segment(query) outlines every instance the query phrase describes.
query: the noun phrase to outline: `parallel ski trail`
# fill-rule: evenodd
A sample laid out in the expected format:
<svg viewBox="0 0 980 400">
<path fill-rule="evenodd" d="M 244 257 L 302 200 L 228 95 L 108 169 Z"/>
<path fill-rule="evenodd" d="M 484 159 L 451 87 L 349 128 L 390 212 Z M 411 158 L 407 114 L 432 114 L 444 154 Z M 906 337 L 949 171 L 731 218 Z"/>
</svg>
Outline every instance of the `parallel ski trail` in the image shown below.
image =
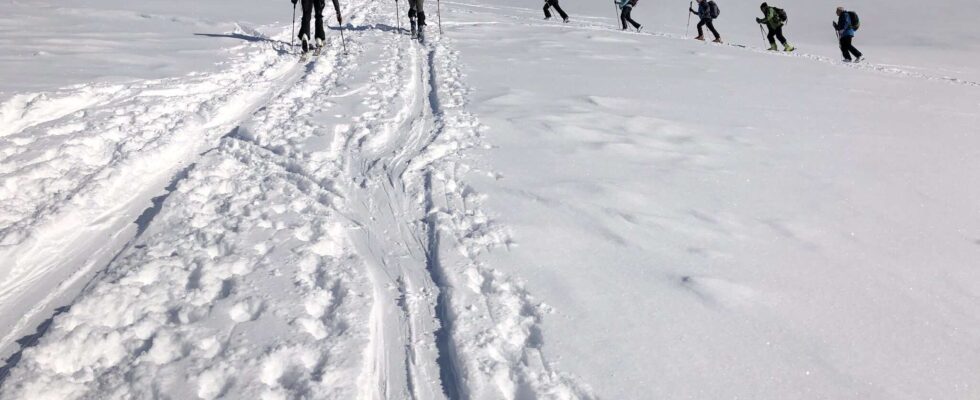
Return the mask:
<svg viewBox="0 0 980 400">
<path fill-rule="evenodd" d="M 173 175 L 186 166 L 201 152 L 215 145 L 217 139 L 283 87 L 296 79 L 301 71 L 277 50 L 263 44 L 253 46 L 229 71 L 187 79 L 180 78 L 93 89 L 84 89 L 76 94 L 59 95 L 61 99 L 82 96 L 75 104 L 84 111 L 48 114 L 47 121 L 35 123 L 0 138 L 0 142 L 13 143 L 0 167 L 8 184 L 33 190 L 9 190 L 0 187 L 0 196 L 6 204 L 0 228 L 0 257 L 6 261 L 0 271 L 0 312 L 5 324 L 12 327 L 0 341 L 1 354 L 10 354 L 13 341 L 39 322 L 39 316 L 49 312 L 54 302 L 63 301 L 98 267 L 109 261 L 135 233 L 132 226 L 151 198 L 161 193 Z M 55 147 L 62 156 L 24 164 L 24 158 L 37 156 L 36 147 Z M 80 100 L 91 99 L 90 93 L 103 93 L 87 103 Z M 18 314 L 9 312 L 14 309 L 29 310 Z"/>
<path fill-rule="evenodd" d="M 176 166 L 191 166 L 186 173 L 161 173 L 161 181 L 175 182 L 139 222 L 138 236 L 120 251 L 106 252 L 112 260 L 90 266 L 101 271 L 71 305 L 53 318 L 38 339 L 8 364 L 0 396 L 32 397 L 54 386 L 92 397 L 104 396 L 114 385 L 137 397 L 162 391 L 179 398 L 281 397 L 403 399 L 523 398 L 594 398 L 585 387 L 553 369 L 541 352 L 540 325 L 543 311 L 520 283 L 480 263 L 481 252 L 509 244 L 509 234 L 480 209 L 480 196 L 457 178 L 469 171 L 464 152 L 483 145 L 478 118 L 465 110 L 467 92 L 455 49 L 432 28 L 422 44 L 392 32 L 378 3 L 352 4 L 354 29 L 348 32 L 348 54 L 331 51 L 318 60 L 283 67 L 283 76 L 253 104 L 218 125 L 211 116 L 201 122 L 224 136 L 198 146 L 205 154 L 183 157 Z M 339 49 L 339 37 L 331 35 L 329 48 Z M 154 96 L 174 95 L 161 87 Z"/>
</svg>

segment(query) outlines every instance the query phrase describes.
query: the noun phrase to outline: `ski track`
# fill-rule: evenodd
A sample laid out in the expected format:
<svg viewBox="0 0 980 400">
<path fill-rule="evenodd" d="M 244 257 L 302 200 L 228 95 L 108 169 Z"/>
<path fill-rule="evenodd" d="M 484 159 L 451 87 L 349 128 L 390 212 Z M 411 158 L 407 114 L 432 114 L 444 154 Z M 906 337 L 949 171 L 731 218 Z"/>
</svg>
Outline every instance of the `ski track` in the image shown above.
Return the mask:
<svg viewBox="0 0 980 400">
<path fill-rule="evenodd" d="M 244 57 L 245 68 L 221 74 L 80 91 L 73 101 L 67 95 L 23 97 L 4 105 L 0 118 L 35 115 L 0 136 L 13 152 L 5 160 L 36 158 L 35 163 L 0 163 L 0 172 L 23 181 L 12 187 L 43 187 L 49 191 L 19 198 L 27 209 L 3 210 L 2 242 L 10 254 L 27 254 L 30 246 L 60 246 L 93 235 L 91 226 L 125 237 L 123 226 L 137 220 L 135 238 L 119 251 L 104 249 L 107 266 L 93 261 L 82 270 L 100 270 L 69 306 L 58 310 L 4 367 L 0 377 L 0 397 L 78 399 L 135 397 L 216 398 L 594 399 L 589 388 L 555 369 L 542 353 L 541 319 L 549 312 L 516 281 L 480 262 L 481 253 L 510 244 L 510 235 L 480 206 L 484 198 L 460 180 L 470 173 L 487 173 L 466 164 L 465 151 L 485 145 L 478 117 L 466 111 L 467 90 L 453 44 L 430 28 L 426 43 L 415 42 L 384 24 L 390 10 L 375 2 L 351 6 L 349 20 L 361 28 L 348 31 L 348 54 L 338 53 L 340 37 L 332 34 L 322 59 L 298 65 L 269 45 Z M 4 289 L 25 288 L 47 271 L 28 268 L 21 260 L 8 273 Z M 50 160 L 80 153 L 79 171 L 35 172 L 66 167 Z M 57 154 L 32 155 L 36 140 L 60 140 Z M 50 234 L 43 224 L 60 225 L 67 220 L 74 223 Z M 89 141 L 96 150 L 80 151 L 74 141 Z M 80 271 L 71 276 L 80 282 L 86 275 Z M 10 187 L 0 194 L 15 198 Z M 66 217 L 79 212 L 93 217 Z M 228 106 L 236 112 L 219 116 Z M 143 179 L 153 166 L 153 179 Z M 73 181 L 58 176 L 83 176 Z"/>
<path fill-rule="evenodd" d="M 855 63 L 845 63 L 828 57 L 804 53 L 798 50 L 789 53 L 783 52 L 774 52 L 766 49 L 735 43 L 703 43 L 712 46 L 720 46 L 772 56 L 796 58 L 820 62 L 838 67 L 847 68 L 915 79 L 919 79 L 973 87 L 980 87 L 980 82 L 972 81 L 950 76 L 938 76 L 913 71 L 893 65 L 877 64 L 867 62 Z M 622 31 L 608 26 L 612 21 L 607 18 L 595 17 L 575 17 L 582 20 L 607 21 L 603 24 L 578 22 L 574 20 L 567 24 L 540 22 L 540 18 L 495 13 L 496 17 L 509 18 L 520 22 L 527 26 L 544 27 L 559 29 L 584 30 L 602 31 L 621 34 L 651 36 L 659 38 L 677 40 L 694 40 L 680 35 L 661 32 L 646 32 Z M 541 10 L 524 9 L 513 7 L 498 7 L 447 1 L 448 4 L 485 10 L 501 11 L 500 10 L 516 11 L 531 15 L 538 15 Z"/>
<path fill-rule="evenodd" d="M 227 64 L 227 71 L 171 79 L 142 81 L 124 85 L 77 85 L 52 94 L 19 95 L 0 106 L 0 119 L 20 121 L 5 128 L 0 137 L 0 205 L 0 285 L 0 315 L 4 324 L 12 327 L 0 340 L 0 350 L 9 355 L 15 339 L 40 322 L 37 318 L 52 309 L 52 303 L 81 283 L 96 268 L 111 259 L 133 235 L 132 223 L 178 171 L 209 147 L 241 119 L 298 74 L 294 62 L 267 42 L 246 47 Z M 13 308 L 28 309 L 25 316 L 10 313 Z"/>
</svg>

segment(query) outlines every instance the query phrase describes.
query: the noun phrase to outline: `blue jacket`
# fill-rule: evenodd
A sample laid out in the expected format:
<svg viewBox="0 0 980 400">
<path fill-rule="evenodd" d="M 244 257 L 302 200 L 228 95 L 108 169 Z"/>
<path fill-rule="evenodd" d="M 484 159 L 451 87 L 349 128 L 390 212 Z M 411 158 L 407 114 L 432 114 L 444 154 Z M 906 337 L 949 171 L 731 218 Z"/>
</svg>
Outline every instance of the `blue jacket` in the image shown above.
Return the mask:
<svg viewBox="0 0 980 400">
<path fill-rule="evenodd" d="M 850 15 L 847 11 L 841 13 L 838 19 L 837 25 L 837 29 L 841 37 L 855 37 L 856 31 L 853 27 Z"/>
<path fill-rule="evenodd" d="M 632 8 L 632 7 L 636 5 L 637 1 L 638 0 L 615 0 L 618 7 L 621 9 L 628 6 Z"/>
</svg>

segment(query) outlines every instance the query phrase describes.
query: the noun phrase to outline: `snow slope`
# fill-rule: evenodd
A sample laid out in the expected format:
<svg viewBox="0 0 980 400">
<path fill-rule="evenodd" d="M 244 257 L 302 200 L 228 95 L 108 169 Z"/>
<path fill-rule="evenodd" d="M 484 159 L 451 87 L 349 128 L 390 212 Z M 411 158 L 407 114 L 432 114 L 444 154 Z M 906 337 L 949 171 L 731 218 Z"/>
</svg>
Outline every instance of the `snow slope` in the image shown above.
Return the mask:
<svg viewBox="0 0 980 400">
<path fill-rule="evenodd" d="M 0 53 L 21 63 L 0 107 L 0 322 L 1 399 L 157 398 L 678 399 L 754 398 L 970 399 L 980 396 L 980 315 L 974 305 L 980 296 L 980 208 L 976 55 L 950 36 L 976 34 L 960 25 L 909 33 L 896 27 L 908 19 L 939 20 L 926 14 L 894 10 L 888 19 L 875 17 L 893 6 L 871 1 L 861 19 L 883 22 L 860 43 L 875 63 L 843 66 L 806 13 L 792 12 L 802 50 L 793 56 L 755 49 L 753 24 L 722 31 L 737 47 L 684 40 L 681 22 L 661 23 L 653 3 L 643 3 L 635 15 L 651 33 L 625 33 L 612 29 L 611 7 L 567 2 L 572 24 L 541 21 L 538 5 L 504 0 L 496 4 L 442 3 L 444 36 L 432 25 L 424 43 L 411 42 L 393 19 L 393 3 L 346 2 L 348 53 L 332 28 L 327 51 L 318 60 L 300 63 L 287 47 L 291 27 L 266 19 L 289 8 L 257 1 L 239 16 L 257 23 L 225 22 L 240 17 L 214 4 L 149 2 L 144 16 L 173 49 L 195 49 L 155 70 L 128 62 L 112 68 L 76 53 L 39 63 L 4 47 Z M 93 0 L 77 6 L 90 11 L 64 31 L 73 36 L 95 31 L 106 10 L 131 10 L 135 5 Z M 120 40 L 104 50 L 122 59 L 150 52 Z M 726 19 L 752 18 L 755 9 L 722 4 Z M 22 17 L 47 18 L 20 2 L 7 2 Z M 955 1 L 930 8 L 941 16 L 964 7 Z M 801 4 L 795 9 L 832 10 L 833 5 Z M 920 44 L 948 46 L 941 58 Z M 125 22 L 111 29 L 139 30 Z"/>
<path fill-rule="evenodd" d="M 94 81 L 118 83 L 141 79 L 169 78 L 193 72 L 210 72 L 216 70 L 217 63 L 228 59 L 230 46 L 244 40 L 261 40 L 253 35 L 255 30 L 274 24 L 279 27 L 290 22 L 291 10 L 278 1 L 258 0 L 240 0 L 231 5 L 225 2 L 181 0 L 146 0 L 137 2 L 121 0 L 77 0 L 69 2 L 45 0 L 0 0 L 0 61 L 0 100 L 27 92 L 46 92 L 66 86 Z"/>
</svg>

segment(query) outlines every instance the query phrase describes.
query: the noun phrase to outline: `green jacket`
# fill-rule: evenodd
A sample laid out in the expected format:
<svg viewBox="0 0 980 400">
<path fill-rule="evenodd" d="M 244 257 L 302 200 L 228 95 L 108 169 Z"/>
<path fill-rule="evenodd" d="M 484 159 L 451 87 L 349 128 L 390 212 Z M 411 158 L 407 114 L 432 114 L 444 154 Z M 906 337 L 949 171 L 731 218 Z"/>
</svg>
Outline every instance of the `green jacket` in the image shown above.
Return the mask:
<svg viewBox="0 0 980 400">
<path fill-rule="evenodd" d="M 784 22 L 778 18 L 774 7 L 768 7 L 765 13 L 764 18 L 757 18 L 757 22 L 767 24 L 769 28 L 774 29 L 778 28 L 784 25 Z"/>
</svg>

